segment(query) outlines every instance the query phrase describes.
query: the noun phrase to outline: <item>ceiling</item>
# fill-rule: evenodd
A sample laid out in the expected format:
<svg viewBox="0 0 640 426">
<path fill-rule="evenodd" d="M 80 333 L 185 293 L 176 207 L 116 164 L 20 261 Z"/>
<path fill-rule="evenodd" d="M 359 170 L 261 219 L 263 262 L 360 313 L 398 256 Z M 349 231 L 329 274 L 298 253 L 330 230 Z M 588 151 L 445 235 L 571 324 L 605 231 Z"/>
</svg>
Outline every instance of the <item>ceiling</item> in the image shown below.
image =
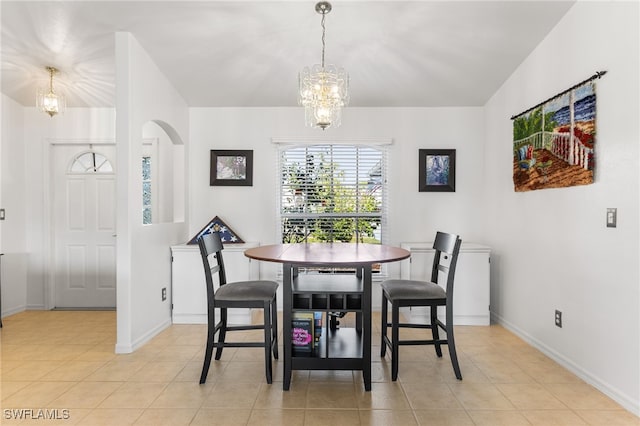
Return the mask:
<svg viewBox="0 0 640 426">
<path fill-rule="evenodd" d="M 3 93 L 25 106 L 34 105 L 36 88 L 48 85 L 48 75 L 44 67 L 50 65 L 62 70 L 53 82 L 56 90 L 65 93 L 68 106 L 89 107 L 113 107 L 115 103 L 115 31 L 131 32 L 191 107 L 269 107 L 297 105 L 297 75 L 301 68 L 321 62 L 321 16 L 314 11 L 314 1 L 102 1 L 1 1 L 1 6 L 1 88 Z M 484 104 L 566 13 L 575 1 L 359 1 L 333 0 L 333 10 L 326 18 L 326 62 L 345 67 L 350 76 L 351 107 L 401 107 L 479 106 Z"/>
</svg>

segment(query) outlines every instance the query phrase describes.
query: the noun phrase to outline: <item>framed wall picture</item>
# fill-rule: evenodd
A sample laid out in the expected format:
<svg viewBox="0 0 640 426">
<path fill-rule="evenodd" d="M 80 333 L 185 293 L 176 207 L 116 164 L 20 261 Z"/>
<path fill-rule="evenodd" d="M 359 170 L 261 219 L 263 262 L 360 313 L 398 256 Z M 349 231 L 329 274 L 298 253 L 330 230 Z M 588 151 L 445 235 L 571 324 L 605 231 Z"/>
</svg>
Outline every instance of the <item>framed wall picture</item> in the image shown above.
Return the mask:
<svg viewBox="0 0 640 426">
<path fill-rule="evenodd" d="M 419 192 L 455 192 L 455 187 L 456 149 L 419 149 Z"/>
<path fill-rule="evenodd" d="M 253 150 L 210 150 L 210 186 L 252 186 L 253 174 Z"/>
</svg>

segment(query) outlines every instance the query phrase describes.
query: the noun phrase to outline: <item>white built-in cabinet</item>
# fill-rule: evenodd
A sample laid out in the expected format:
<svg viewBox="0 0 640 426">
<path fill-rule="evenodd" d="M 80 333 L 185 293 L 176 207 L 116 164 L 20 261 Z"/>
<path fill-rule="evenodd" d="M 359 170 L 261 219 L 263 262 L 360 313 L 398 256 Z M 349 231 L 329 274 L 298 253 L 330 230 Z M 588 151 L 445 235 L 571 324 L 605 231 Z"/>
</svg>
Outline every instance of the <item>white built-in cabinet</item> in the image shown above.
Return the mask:
<svg viewBox="0 0 640 426">
<path fill-rule="evenodd" d="M 171 247 L 172 255 L 172 321 L 176 324 L 207 324 L 207 299 L 204 269 L 198 245 L 195 245 L 179 245 Z M 226 244 L 222 253 L 225 265 L 227 282 L 254 280 L 259 279 L 259 264 L 243 255 L 246 249 L 259 246 L 259 243 L 251 243 L 239 244 Z M 228 321 L 232 324 L 251 324 L 251 309 L 228 309 Z M 218 285 L 216 274 L 214 278 L 215 289 Z"/>
<path fill-rule="evenodd" d="M 490 248 L 483 245 L 463 242 L 458 259 L 454 283 L 454 297 L 453 308 L 455 325 L 489 325 L 490 321 L 489 305 L 490 301 Z M 434 252 L 432 242 L 418 242 L 416 243 L 402 243 L 401 247 L 411 251 L 411 258 L 401 264 L 401 279 L 430 280 Z M 429 307 L 412 308 L 408 313 L 414 321 L 427 320 L 429 313 Z"/>
</svg>

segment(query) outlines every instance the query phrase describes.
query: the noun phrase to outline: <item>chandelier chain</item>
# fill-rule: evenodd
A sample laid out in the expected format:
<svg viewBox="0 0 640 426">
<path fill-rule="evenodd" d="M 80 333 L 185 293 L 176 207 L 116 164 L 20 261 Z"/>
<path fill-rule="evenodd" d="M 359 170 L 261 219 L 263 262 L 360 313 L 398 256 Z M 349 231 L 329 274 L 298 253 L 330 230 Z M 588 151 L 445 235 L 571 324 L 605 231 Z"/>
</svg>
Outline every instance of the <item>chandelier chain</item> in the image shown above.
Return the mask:
<svg viewBox="0 0 640 426">
<path fill-rule="evenodd" d="M 53 90 L 53 80 L 54 70 L 52 68 L 48 71 L 50 71 L 50 93 L 54 93 Z"/>
<path fill-rule="evenodd" d="M 324 13 L 323 12 L 321 21 L 322 33 L 322 51 L 321 62 L 321 66 L 324 70 L 325 62 L 325 32 L 326 30 L 325 25 L 325 21 L 326 13 Z"/>
</svg>

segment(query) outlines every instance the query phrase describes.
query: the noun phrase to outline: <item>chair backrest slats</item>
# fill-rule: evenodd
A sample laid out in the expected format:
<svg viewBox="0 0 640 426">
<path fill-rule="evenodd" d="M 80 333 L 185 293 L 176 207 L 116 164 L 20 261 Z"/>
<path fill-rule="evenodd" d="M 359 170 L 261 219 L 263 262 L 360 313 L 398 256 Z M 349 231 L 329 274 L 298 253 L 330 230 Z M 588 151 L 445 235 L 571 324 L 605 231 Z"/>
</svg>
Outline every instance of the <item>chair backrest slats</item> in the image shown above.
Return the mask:
<svg viewBox="0 0 640 426">
<path fill-rule="evenodd" d="M 431 281 L 435 283 L 439 283 L 439 272 L 446 273 L 446 289 L 447 299 L 453 298 L 453 286 L 456 267 L 460 248 L 462 241 L 458 235 L 445 233 L 441 232 L 437 232 L 433 247 L 435 251 L 432 269 Z"/>
<path fill-rule="evenodd" d="M 223 245 L 219 233 L 213 231 L 212 233 L 206 234 L 198 238 L 198 243 L 203 263 L 207 289 L 207 297 L 208 303 L 213 307 L 215 291 L 214 290 L 213 275 L 218 274 L 219 284 L 221 286 L 226 284 L 226 276 L 223 258 L 222 255 Z M 209 260 L 211 255 L 215 255 L 216 263 L 212 266 Z"/>
</svg>

